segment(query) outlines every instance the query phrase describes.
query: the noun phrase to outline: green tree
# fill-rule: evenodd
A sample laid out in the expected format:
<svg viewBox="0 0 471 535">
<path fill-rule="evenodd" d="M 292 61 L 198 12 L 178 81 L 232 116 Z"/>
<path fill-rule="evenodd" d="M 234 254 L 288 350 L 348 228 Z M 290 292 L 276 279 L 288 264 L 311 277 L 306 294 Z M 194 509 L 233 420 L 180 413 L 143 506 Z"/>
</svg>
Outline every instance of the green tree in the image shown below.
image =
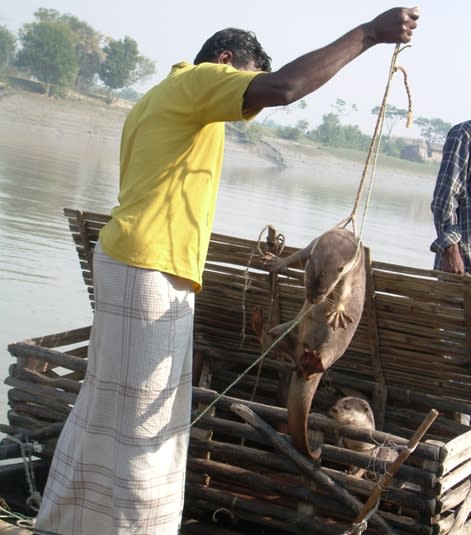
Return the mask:
<svg viewBox="0 0 471 535">
<path fill-rule="evenodd" d="M 316 137 L 322 144 L 336 147 L 345 146 L 345 142 L 344 131 L 339 118 L 337 114 L 333 113 L 328 113 L 323 116 L 323 121 L 316 130 Z"/>
<path fill-rule="evenodd" d="M 415 121 L 416 125 L 419 126 L 420 132 L 425 141 L 429 158 L 432 154 L 433 143 L 442 143 L 446 138 L 448 132 L 451 128 L 453 124 L 443 121 L 442 119 L 436 118 L 429 119 L 422 117 L 418 117 Z"/>
<path fill-rule="evenodd" d="M 79 91 L 88 90 L 93 83 L 95 77 L 98 73 L 100 65 L 104 58 L 104 53 L 102 47 L 102 35 L 96 31 L 85 22 L 74 16 L 68 14 L 62 15 L 57 10 L 51 9 L 39 8 L 34 14 L 38 22 L 63 22 L 68 26 L 72 33 L 73 40 L 77 57 L 78 69 L 74 85 L 75 89 Z"/>
<path fill-rule="evenodd" d="M 78 66 L 78 71 L 74 83 L 75 90 L 82 91 L 90 89 L 99 70 L 101 64 L 105 57 L 101 44 L 102 40 L 102 35 L 94 30 L 91 26 L 75 17 L 69 15 L 65 15 L 60 18 L 71 30 L 76 51 Z"/>
<path fill-rule="evenodd" d="M 357 112 L 358 110 L 357 106 L 356 104 L 352 104 L 348 110 L 347 106 L 347 102 L 343 99 L 337 97 L 335 105 L 332 105 L 336 112 L 336 115 L 340 118 L 344 118 L 348 116 L 353 112 Z"/>
<path fill-rule="evenodd" d="M 62 22 L 51 20 L 45 20 L 25 25 L 20 31 L 20 39 L 22 47 L 17 56 L 17 62 L 20 67 L 27 68 L 38 80 L 44 84 L 45 91 L 48 95 L 59 94 L 72 85 L 78 70 L 77 59 L 72 34 L 67 25 Z"/>
<path fill-rule="evenodd" d="M 154 61 L 146 57 L 142 56 L 138 56 L 136 66 L 130 74 L 127 82 L 120 93 L 118 98 L 123 95 L 124 91 L 134 84 L 147 78 L 152 75 L 156 72 L 156 67 Z"/>
<path fill-rule="evenodd" d="M 6 73 L 9 66 L 13 61 L 16 49 L 16 37 L 4 26 L 0 26 L 0 79 L 3 79 Z"/>
<path fill-rule="evenodd" d="M 60 14 L 57 10 L 53 9 L 43 8 L 38 8 L 34 13 L 34 17 L 36 18 L 36 22 L 56 22 L 59 20 Z"/>
<path fill-rule="evenodd" d="M 408 111 L 404 109 L 401 109 L 391 105 L 386 105 L 386 108 L 384 116 L 386 124 L 386 137 L 389 141 L 391 140 L 392 132 L 397 123 L 399 119 L 404 119 L 407 117 Z M 380 110 L 380 106 L 377 106 L 370 111 L 374 115 L 378 115 Z"/>
<path fill-rule="evenodd" d="M 117 40 L 109 39 L 104 49 L 105 59 L 101 65 L 99 71 L 100 78 L 108 89 L 110 101 L 114 89 L 128 87 L 132 74 L 137 68 L 139 57 L 138 47 L 136 41 L 127 36 L 122 40 Z"/>
<path fill-rule="evenodd" d="M 343 126 L 343 136 L 346 148 L 348 148 L 365 151 L 368 150 L 370 143 L 370 137 L 362 133 L 358 125 L 353 125 L 349 124 Z"/>
</svg>

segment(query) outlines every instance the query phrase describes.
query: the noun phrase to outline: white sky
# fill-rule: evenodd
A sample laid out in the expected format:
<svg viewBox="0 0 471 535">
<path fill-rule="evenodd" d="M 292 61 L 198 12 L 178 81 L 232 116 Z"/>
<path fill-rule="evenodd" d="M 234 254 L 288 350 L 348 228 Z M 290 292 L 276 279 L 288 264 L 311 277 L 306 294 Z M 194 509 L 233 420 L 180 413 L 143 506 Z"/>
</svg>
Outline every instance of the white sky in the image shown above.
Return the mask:
<svg viewBox="0 0 471 535">
<path fill-rule="evenodd" d="M 143 87 L 136 87 L 141 91 L 164 77 L 173 63 L 182 60 L 192 61 L 204 41 L 217 30 L 232 26 L 254 31 L 268 54 L 272 57 L 274 70 L 298 56 L 327 44 L 355 26 L 398 4 L 383 0 L 331 0 L 324 2 L 301 0 L 279 3 L 272 0 L 239 0 L 223 3 L 212 0 L 185 1 L 117 0 L 17 0 L 0 4 L 0 24 L 15 32 L 22 24 L 33 21 L 33 12 L 41 6 L 77 16 L 105 35 L 118 39 L 128 35 L 137 41 L 140 53 L 154 60 L 157 66 L 157 75 Z M 400 54 L 398 64 L 406 69 L 412 93 L 414 116 L 437 117 L 454 124 L 470 118 L 469 107 L 471 81 L 469 30 L 471 18 L 471 2 L 467 0 L 451 0 L 447 2 L 426 0 L 421 4 L 405 4 L 409 7 L 419 5 L 421 17 L 410 48 Z M 365 133 L 372 134 L 376 118 L 370 110 L 382 101 L 394 45 L 378 45 L 355 60 L 322 88 L 306 98 L 307 109 L 288 114 L 279 113 L 273 117 L 276 121 L 293 123 L 299 118 L 307 119 L 311 127 L 319 126 L 323 114 L 332 111 L 337 97 L 345 100 L 350 107 L 354 103 L 360 111 L 351 115 L 349 122 L 359 125 Z M 407 100 L 401 74 L 394 76 L 388 104 L 407 109 Z M 418 132 L 398 126 L 393 133 L 410 137 Z"/>
</svg>

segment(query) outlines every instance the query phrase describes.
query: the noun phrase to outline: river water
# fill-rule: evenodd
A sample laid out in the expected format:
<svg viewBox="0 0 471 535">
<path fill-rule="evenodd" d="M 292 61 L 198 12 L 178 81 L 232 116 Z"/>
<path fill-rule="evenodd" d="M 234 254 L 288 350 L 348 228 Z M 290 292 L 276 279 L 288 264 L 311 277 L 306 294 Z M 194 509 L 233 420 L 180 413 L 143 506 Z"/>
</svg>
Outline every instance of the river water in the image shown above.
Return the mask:
<svg viewBox="0 0 471 535">
<path fill-rule="evenodd" d="M 108 213 L 116 200 L 118 169 L 118 138 L 83 133 L 78 135 L 51 130 L 41 132 L 12 126 L 0 131 L 0 312 L 0 423 L 7 423 L 7 387 L 2 383 L 13 360 L 7 352 L 7 343 L 89 325 L 92 315 L 73 243 L 62 210 L 66 207 Z M 322 164 L 278 170 L 266 165 L 248 165 L 233 157 L 226 159 L 220 190 L 214 231 L 254 239 L 268 223 L 284 234 L 288 245 L 303 247 L 315 236 L 332 227 L 351 212 L 363 165 L 339 160 L 322 160 Z M 408 173 L 377 167 L 362 234 L 364 244 L 371 247 L 372 259 L 430 269 L 434 261 L 428 247 L 434 236 L 430 207 L 434 176 L 415 176 Z"/>
</svg>

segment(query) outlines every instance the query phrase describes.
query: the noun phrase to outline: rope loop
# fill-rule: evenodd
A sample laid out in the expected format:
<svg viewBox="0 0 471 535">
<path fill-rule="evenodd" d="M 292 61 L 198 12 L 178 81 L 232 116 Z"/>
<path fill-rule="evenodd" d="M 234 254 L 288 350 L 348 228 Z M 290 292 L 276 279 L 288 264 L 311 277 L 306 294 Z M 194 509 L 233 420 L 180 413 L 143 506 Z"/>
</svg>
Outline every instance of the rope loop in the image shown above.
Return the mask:
<svg viewBox="0 0 471 535">
<path fill-rule="evenodd" d="M 352 527 L 342 533 L 342 535 L 360 535 L 365 532 L 368 526 L 367 522 L 368 521 L 364 520 L 360 522 L 352 525 Z"/>
<path fill-rule="evenodd" d="M 271 225 L 265 225 L 261 231 L 258 238 L 257 243 L 257 248 L 261 257 L 265 258 L 268 252 L 273 255 L 278 256 L 283 252 L 285 245 L 285 237 L 283 234 L 279 234 L 275 235 L 275 228 Z M 264 251 L 261 246 L 261 241 L 263 234 L 268 229 L 268 235 L 266 239 L 267 246 L 267 250 Z"/>
<path fill-rule="evenodd" d="M 29 496 L 26 501 L 27 505 L 38 513 L 41 502 L 41 496 L 36 487 L 35 477 L 32 458 L 33 454 L 41 452 L 43 448 L 38 442 L 30 442 L 29 440 L 23 441 L 14 436 L 6 435 L 8 439 L 15 443 L 19 446 L 23 461 L 26 479 L 29 492 Z"/>
<path fill-rule="evenodd" d="M 372 190 L 377 160 L 382 136 L 382 132 L 387 106 L 387 102 L 394 73 L 400 70 L 403 74 L 405 86 L 408 98 L 407 126 L 409 127 L 412 123 L 412 98 L 406 72 L 404 68 L 396 65 L 398 54 L 407 47 L 400 48 L 397 43 L 391 61 L 389 75 L 381 105 L 378 114 L 377 120 L 359 186 L 354 201 L 354 206 L 350 215 L 335 226 L 344 228 L 351 222 L 355 236 L 357 235 L 355 225 L 356 216 L 363 193 L 364 186 L 371 162 L 373 161 L 369 184 L 365 204 L 361 227 L 358 237 L 361 240 Z"/>
</svg>

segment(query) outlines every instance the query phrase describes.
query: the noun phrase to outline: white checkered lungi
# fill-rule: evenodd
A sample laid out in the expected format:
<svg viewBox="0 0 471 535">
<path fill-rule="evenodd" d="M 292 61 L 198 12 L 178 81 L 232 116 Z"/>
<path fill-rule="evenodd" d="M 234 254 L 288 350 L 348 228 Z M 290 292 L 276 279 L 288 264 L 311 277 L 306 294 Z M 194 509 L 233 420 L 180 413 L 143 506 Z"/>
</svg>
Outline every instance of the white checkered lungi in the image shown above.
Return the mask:
<svg viewBox="0 0 471 535">
<path fill-rule="evenodd" d="M 113 534 L 174 535 L 178 532 L 182 511 L 191 408 L 191 379 L 194 295 L 188 283 L 157 271 L 131 267 L 118 262 L 105 255 L 98 244 L 94 256 L 94 270 L 96 306 L 89 348 L 87 373 L 79 395 L 58 442 L 36 524 L 36 533 L 68 535 L 109 535 Z"/>
</svg>

